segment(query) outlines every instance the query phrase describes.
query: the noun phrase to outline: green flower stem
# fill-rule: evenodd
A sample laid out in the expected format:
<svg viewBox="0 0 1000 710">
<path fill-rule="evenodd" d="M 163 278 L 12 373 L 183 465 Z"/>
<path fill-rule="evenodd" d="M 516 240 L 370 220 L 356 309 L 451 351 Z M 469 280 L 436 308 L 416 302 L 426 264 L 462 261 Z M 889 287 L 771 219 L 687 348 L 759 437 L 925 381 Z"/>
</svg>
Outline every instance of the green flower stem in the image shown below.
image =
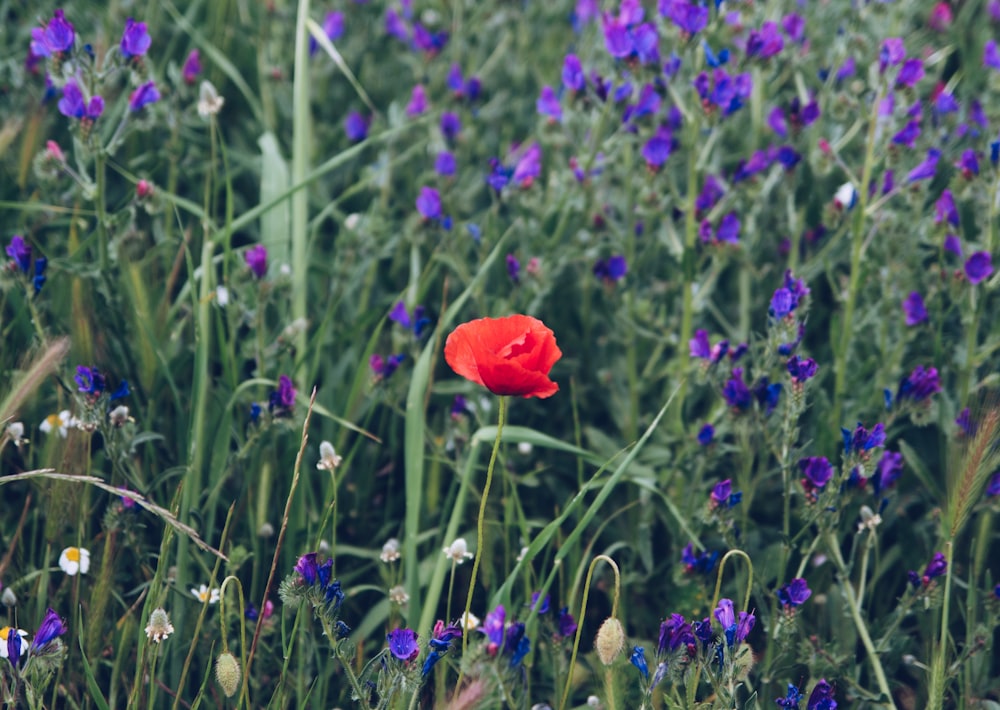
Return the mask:
<svg viewBox="0 0 1000 710">
<path fill-rule="evenodd" d="M 834 402 L 832 422 L 840 423 L 847 372 L 847 358 L 850 348 L 855 308 L 859 289 L 862 266 L 861 260 L 864 242 L 865 219 L 869 201 L 869 192 L 867 187 L 871 179 L 876 158 L 875 145 L 875 137 L 878 119 L 878 111 L 884 95 L 884 89 L 880 87 L 875 97 L 869 121 L 865 158 L 860 183 L 855 187 L 859 202 L 854 208 L 854 218 L 852 224 L 851 262 L 847 295 L 841 327 L 841 335 L 836 344 Z"/>
<path fill-rule="evenodd" d="M 841 586 L 847 599 L 849 610 L 856 627 L 859 636 L 865 648 L 879 687 L 880 691 L 889 705 L 895 709 L 895 706 L 885 673 L 865 623 L 861 616 L 859 601 L 851 584 L 845 562 L 841 553 L 838 541 L 833 532 L 829 530 L 826 534 L 826 542 L 842 580 Z"/>
<path fill-rule="evenodd" d="M 748 576 L 744 601 L 742 608 L 746 612 L 749 608 L 750 600 L 753 582 L 753 564 L 748 554 L 742 550 L 738 549 L 732 549 L 724 555 L 720 561 L 716 584 L 712 602 L 709 608 L 715 608 L 719 600 L 724 569 L 726 562 L 730 557 L 737 556 L 742 557 L 746 562 L 748 569 Z"/>
<path fill-rule="evenodd" d="M 500 446 L 505 418 L 507 400 L 506 396 L 500 396 L 499 401 L 497 432 L 487 471 L 486 480 L 481 499 L 477 523 L 477 545 L 469 585 L 464 614 L 461 623 L 463 628 L 462 641 L 462 651 L 464 657 L 468 644 L 468 633 L 464 631 L 465 621 L 469 617 L 477 575 L 482 556 L 484 544 L 484 522 L 489 491 L 491 486 L 496 460 Z M 459 680 L 456 686 L 456 692 L 460 692 L 463 673 L 460 672 Z"/>
<path fill-rule="evenodd" d="M 225 601 L 226 591 L 230 582 L 235 583 L 239 599 L 240 641 L 241 665 L 246 668 L 247 653 L 246 642 L 245 613 L 246 607 L 243 588 L 241 582 L 237 577 L 230 575 L 225 578 L 220 587 L 219 610 L 219 617 L 221 629 L 221 635 L 224 653 L 229 651 L 225 615 Z M 248 689 L 249 674 L 245 672 L 242 675 L 241 701 L 250 707 L 249 688 Z M 263 607 L 259 614 L 263 617 Z"/>
<path fill-rule="evenodd" d="M 697 170 L 698 158 L 693 146 L 697 144 L 697 135 L 698 125 L 693 121 L 685 121 L 689 128 L 689 154 L 687 184 L 687 204 L 685 208 L 685 233 L 683 259 L 682 300 L 682 317 L 680 334 L 677 346 L 677 353 L 679 365 L 677 376 L 682 378 L 674 410 L 673 421 L 676 430 L 681 432 L 683 425 L 683 408 L 687 385 L 687 373 L 690 357 L 688 343 L 691 338 L 693 325 L 693 296 L 692 289 L 695 273 L 697 226 L 696 212 L 697 186 Z"/>
<path fill-rule="evenodd" d="M 336 635 L 334 630 L 330 625 L 328 619 L 322 614 L 315 615 L 320 619 L 324 632 L 327 637 L 333 644 L 334 655 L 338 660 L 346 675 L 354 693 L 359 701 L 364 707 L 368 707 L 368 703 L 365 700 L 365 695 L 362 690 L 360 684 L 349 661 L 343 657 L 341 652 L 340 643 L 336 641 Z"/>
<path fill-rule="evenodd" d="M 586 612 L 593 573 L 597 563 L 602 560 L 612 567 L 615 577 L 615 589 L 611 614 L 611 618 L 617 618 L 621 589 L 621 580 L 619 566 L 610 556 L 600 554 L 595 556 L 588 567 L 587 575 L 584 584 L 580 612 L 578 618 L 582 621 L 577 626 L 569 667 L 566 676 L 566 681 L 558 710 L 562 710 L 566 707 L 573 676 L 573 672 L 577 658 L 584 617 Z M 609 702 L 613 703 L 613 685 L 606 675 L 609 690 L 608 697 Z"/>
<path fill-rule="evenodd" d="M 948 631 L 953 561 L 952 557 L 953 549 L 952 541 L 947 541 L 944 546 L 944 553 L 946 560 L 945 584 L 941 614 L 940 632 L 934 658 L 932 662 L 927 707 L 931 710 L 940 710 L 943 706 L 946 682 L 946 666 L 948 646 Z"/>
</svg>

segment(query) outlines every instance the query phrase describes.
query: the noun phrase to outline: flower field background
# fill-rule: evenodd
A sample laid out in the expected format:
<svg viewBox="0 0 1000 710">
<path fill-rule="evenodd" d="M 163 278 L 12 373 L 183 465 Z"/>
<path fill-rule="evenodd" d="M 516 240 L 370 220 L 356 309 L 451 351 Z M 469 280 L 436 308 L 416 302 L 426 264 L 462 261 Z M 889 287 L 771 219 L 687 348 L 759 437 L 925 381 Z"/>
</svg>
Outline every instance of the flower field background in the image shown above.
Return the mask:
<svg viewBox="0 0 1000 710">
<path fill-rule="evenodd" d="M 1000 2 L 790 2 L 384 0 L 0 3 L 0 396 L 0 695 L 16 707 L 719 708 L 1000 708 L 1000 563 L 993 549 L 1000 502 L 997 231 L 1000 202 Z"/>
</svg>

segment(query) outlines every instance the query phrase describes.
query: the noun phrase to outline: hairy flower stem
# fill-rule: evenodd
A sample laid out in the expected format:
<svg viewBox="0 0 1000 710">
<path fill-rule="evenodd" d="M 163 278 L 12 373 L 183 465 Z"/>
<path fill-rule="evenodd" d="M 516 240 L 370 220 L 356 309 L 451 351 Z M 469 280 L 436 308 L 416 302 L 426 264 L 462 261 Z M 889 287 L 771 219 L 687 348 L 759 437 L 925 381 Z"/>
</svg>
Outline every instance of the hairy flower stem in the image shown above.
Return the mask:
<svg viewBox="0 0 1000 710">
<path fill-rule="evenodd" d="M 677 376 L 683 378 L 675 406 L 673 418 L 674 428 L 679 432 L 683 427 L 683 408 L 687 385 L 686 375 L 690 358 L 688 343 L 691 338 L 693 325 L 693 287 L 695 271 L 697 227 L 696 208 L 697 190 L 697 155 L 692 146 L 689 157 L 687 184 L 687 204 L 685 208 L 685 233 L 683 259 L 682 300 L 682 316 L 680 336 L 677 345 L 677 351 L 679 366 Z M 688 123 L 692 126 L 690 130 L 693 140 L 697 138 L 697 125 L 693 122 Z"/>
<path fill-rule="evenodd" d="M 477 545 L 468 590 L 464 613 L 461 623 L 463 627 L 462 642 L 462 651 L 464 657 L 468 644 L 468 634 L 465 630 L 465 620 L 469 618 L 478 570 L 481 560 L 484 544 L 484 525 L 488 495 L 492 482 L 495 465 L 500 446 L 505 418 L 507 401 L 506 396 L 500 396 L 499 400 L 497 432 L 487 470 L 486 480 L 482 494 L 477 522 Z M 460 692 L 464 673 L 460 672 L 459 680 L 456 686 L 456 692 Z"/>
<path fill-rule="evenodd" d="M 851 584 L 846 566 L 837 540 L 832 531 L 826 533 L 826 542 L 841 578 L 841 585 L 848 603 L 849 611 L 854 622 L 859 636 L 866 651 L 881 693 L 889 706 L 895 708 L 891 693 L 885 673 L 865 623 L 861 616 L 859 605 L 859 601 Z"/>
<path fill-rule="evenodd" d="M 615 577 L 615 590 L 612 607 L 611 618 L 617 618 L 621 589 L 621 579 L 619 567 L 615 561 L 606 555 L 598 554 L 591 562 L 588 568 L 587 576 L 584 583 L 580 614 L 578 618 L 582 621 L 585 617 L 594 569 L 599 561 L 604 561 L 612 567 Z M 558 710 L 563 710 L 566 706 L 573 677 L 573 673 L 577 657 L 583 624 L 579 623 L 577 627 L 569 666 L 566 676 L 566 682 Z M 608 679 L 609 696 L 608 700 L 613 704 L 613 685 Z M 607 668 L 608 674 L 611 668 Z"/>
<path fill-rule="evenodd" d="M 881 87 L 875 96 L 869 121 L 865 157 L 860 184 L 855 187 L 858 198 L 851 229 L 852 233 L 851 260 L 848 288 L 841 327 L 841 336 L 836 344 L 834 401 L 832 421 L 840 425 L 847 371 L 847 358 L 850 348 L 855 308 L 859 289 L 862 266 L 861 261 L 864 243 L 865 218 L 869 202 L 868 186 L 873 172 L 876 157 L 875 148 L 875 137 L 878 119 L 878 113 L 884 93 Z"/>
<path fill-rule="evenodd" d="M 953 562 L 952 556 L 953 550 L 953 543 L 949 539 L 944 546 L 944 553 L 946 561 L 945 584 L 941 613 L 941 620 L 939 638 L 932 664 L 928 694 L 928 710 L 940 710 L 943 706 L 946 681 L 946 670 L 948 643 L 948 630 Z"/>
</svg>

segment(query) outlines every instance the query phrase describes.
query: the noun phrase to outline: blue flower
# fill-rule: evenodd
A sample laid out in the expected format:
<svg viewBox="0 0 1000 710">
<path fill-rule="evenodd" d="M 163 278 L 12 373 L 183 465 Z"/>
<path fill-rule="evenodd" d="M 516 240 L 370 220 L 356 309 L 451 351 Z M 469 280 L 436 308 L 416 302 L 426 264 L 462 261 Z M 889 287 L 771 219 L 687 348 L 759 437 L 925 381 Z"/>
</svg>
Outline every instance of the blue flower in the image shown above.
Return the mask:
<svg viewBox="0 0 1000 710">
<path fill-rule="evenodd" d="M 715 430 L 712 424 L 706 423 L 701 428 L 698 433 L 697 438 L 698 442 L 703 446 L 707 446 L 712 443 L 715 434 Z"/>
<path fill-rule="evenodd" d="M 810 597 L 812 593 L 807 584 L 806 580 L 802 578 L 797 578 L 778 589 L 777 594 L 779 601 L 783 607 L 790 608 L 800 606 Z"/>
<path fill-rule="evenodd" d="M 137 112 L 147 105 L 154 103 L 160 100 L 161 96 L 154 82 L 150 80 L 137 88 L 130 94 L 129 103 L 129 109 L 133 112 Z"/>
<path fill-rule="evenodd" d="M 411 661 L 419 655 L 419 647 L 417 641 L 417 635 L 415 631 L 405 628 L 392 630 L 387 636 L 390 652 L 397 658 L 402 661 L 407 662 Z"/>
<path fill-rule="evenodd" d="M 648 665 L 645 657 L 644 648 L 639 646 L 633 648 L 630 658 L 630 663 L 636 667 L 643 676 L 644 680 L 648 680 L 649 673 L 648 669 Z"/>
<path fill-rule="evenodd" d="M 418 211 L 424 219 L 430 221 L 439 219 L 442 213 L 441 208 L 441 201 L 439 193 L 435 188 L 425 186 L 420 188 L 420 193 L 416 201 L 416 206 Z"/>
<path fill-rule="evenodd" d="M 551 86 L 545 85 L 542 89 L 539 97 L 536 102 L 536 109 L 538 113 L 549 118 L 550 122 L 560 122 L 562 119 L 562 109 L 559 100 Z"/>
<path fill-rule="evenodd" d="M 151 39 L 148 33 L 146 23 L 142 22 L 136 22 L 131 17 L 126 20 L 125 28 L 120 43 L 120 48 L 122 55 L 126 57 L 141 56 L 145 55 L 151 44 Z"/>
<path fill-rule="evenodd" d="M 48 57 L 69 50 L 73 45 L 75 37 L 73 24 L 66 20 L 63 9 L 57 9 L 45 28 L 38 28 L 32 29 L 31 34 L 32 39 L 30 49 L 37 57 Z"/>
<path fill-rule="evenodd" d="M 788 688 L 787 695 L 782 698 L 777 698 L 775 701 L 778 706 L 787 710 L 791 709 L 798 710 L 799 706 L 799 703 L 803 696 L 796 686 L 792 684 L 788 684 Z"/>
<path fill-rule="evenodd" d="M 11 239 L 10 245 L 6 249 L 6 254 L 14 260 L 20 270 L 25 274 L 29 273 L 31 266 L 31 246 L 19 235 L 14 235 Z"/>
<path fill-rule="evenodd" d="M 807 706 L 807 710 L 835 710 L 837 707 L 832 687 L 825 679 L 821 679 L 814 688 L 808 699 Z"/>
<path fill-rule="evenodd" d="M 752 402 L 752 396 L 750 391 L 742 379 L 743 369 L 738 367 L 732 370 L 732 376 L 724 385 L 722 394 L 729 407 L 738 412 L 746 411 L 750 406 Z"/>
<path fill-rule="evenodd" d="M 51 642 L 60 636 L 66 633 L 68 629 L 65 623 L 57 613 L 50 608 L 48 608 L 42 623 L 39 627 L 31 643 L 31 649 L 33 653 L 38 652 Z M 16 630 L 12 630 L 9 635 L 8 640 L 10 636 L 18 636 Z M 18 658 L 15 654 L 12 658 Z"/>
<path fill-rule="evenodd" d="M 539 614 L 545 614 L 549 610 L 550 604 L 550 598 L 547 594 L 540 604 L 539 603 L 540 592 L 537 591 L 532 594 L 530 606 L 531 609 Z"/>
<path fill-rule="evenodd" d="M 407 310 L 404 302 L 398 301 L 388 316 L 390 320 L 409 330 L 411 330 L 418 339 L 421 336 L 431 322 L 424 314 L 426 309 L 420 305 L 414 307 L 412 314 Z"/>
<path fill-rule="evenodd" d="M 104 112 L 104 99 L 99 96 L 93 96 L 89 101 L 85 101 L 83 93 L 75 79 L 70 79 L 63 88 L 63 95 L 56 106 L 65 117 L 82 119 L 95 120 Z"/>
<path fill-rule="evenodd" d="M 350 111 L 344 120 L 344 130 L 347 137 L 352 143 L 357 143 L 367 138 L 368 133 L 369 121 L 360 113 L 356 111 Z"/>
</svg>

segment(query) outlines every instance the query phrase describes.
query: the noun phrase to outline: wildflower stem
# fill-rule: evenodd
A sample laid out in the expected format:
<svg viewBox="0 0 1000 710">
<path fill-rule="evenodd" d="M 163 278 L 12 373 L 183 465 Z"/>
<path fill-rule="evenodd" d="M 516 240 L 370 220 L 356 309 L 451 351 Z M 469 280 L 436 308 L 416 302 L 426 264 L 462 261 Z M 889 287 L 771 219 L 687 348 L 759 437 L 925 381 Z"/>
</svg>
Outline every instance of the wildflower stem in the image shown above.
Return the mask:
<svg viewBox="0 0 1000 710">
<path fill-rule="evenodd" d="M 742 609 L 748 612 L 753 582 L 753 565 L 751 559 L 747 553 L 739 549 L 732 549 L 725 554 L 720 561 L 716 584 L 712 603 L 709 608 L 713 608 L 717 606 L 720 595 L 722 579 L 726 561 L 733 556 L 740 556 L 746 561 L 748 568 L 748 576 L 744 601 Z"/>
<path fill-rule="evenodd" d="M 860 184 L 854 187 L 857 193 L 858 203 L 854 208 L 852 227 L 851 265 L 845 305 L 841 327 L 841 336 L 836 345 L 835 362 L 835 382 L 832 421 L 836 423 L 841 421 L 843 398 L 847 372 L 847 358 L 850 348 L 855 308 L 859 287 L 862 267 L 861 260 L 865 238 L 864 227 L 869 198 L 868 185 L 871 179 L 875 161 L 876 130 L 878 121 L 878 114 L 884 93 L 884 88 L 880 87 L 873 102 L 869 122 L 865 156 Z"/>
<path fill-rule="evenodd" d="M 484 522 L 489 491 L 492 483 L 493 474 L 498 453 L 500 446 L 505 418 L 507 402 L 507 396 L 499 396 L 497 432 L 487 470 L 486 480 L 481 498 L 480 506 L 477 521 L 477 544 L 462 622 L 463 630 L 465 626 L 465 620 L 469 618 L 476 580 L 484 546 Z M 464 657 L 468 644 L 468 632 L 462 632 L 462 649 Z M 456 691 L 460 691 L 464 673 L 460 672 L 459 681 L 456 686 Z"/>
<path fill-rule="evenodd" d="M 577 626 L 567 677 L 560 703 L 559 710 L 563 710 L 567 702 L 573 677 L 573 671 L 575 666 L 583 624 L 582 623 L 586 612 L 594 569 L 599 561 L 605 561 L 612 567 L 615 577 L 615 591 L 611 614 L 611 618 L 617 618 L 621 587 L 620 571 L 616 562 L 607 555 L 599 554 L 593 558 L 588 568 L 587 576 L 584 582 L 580 613 L 578 617 L 581 621 Z M 613 686 L 608 679 L 609 697 L 609 702 L 613 702 L 612 694 Z"/>
<path fill-rule="evenodd" d="M 832 531 L 827 531 L 826 536 L 826 542 L 841 578 L 841 586 L 847 599 L 849 610 L 856 627 L 859 636 L 865 648 L 881 693 L 890 707 L 895 707 L 885 673 L 860 611 L 859 601 L 851 584 L 846 566 L 840 548 L 839 543 Z"/>
<path fill-rule="evenodd" d="M 292 479 L 277 540 L 275 544 L 274 553 L 268 579 L 263 592 L 260 608 L 262 611 L 266 603 L 276 575 L 276 570 L 283 543 L 287 530 L 292 502 L 299 482 L 302 461 L 308 439 L 308 430 L 317 390 L 313 387 L 303 425 L 300 447 L 295 460 Z M 250 649 L 245 666 L 245 676 L 250 676 L 256 649 L 263 626 L 265 614 L 261 613 L 258 617 Z"/>
<path fill-rule="evenodd" d="M 946 681 L 946 667 L 948 644 L 948 631 L 953 562 L 952 558 L 953 544 L 950 539 L 944 543 L 944 553 L 946 562 L 945 579 L 939 637 L 932 664 L 928 694 L 928 710 L 940 710 L 943 706 Z"/>
<path fill-rule="evenodd" d="M 682 267 L 683 271 L 682 286 L 682 319 L 678 347 L 679 369 L 678 376 L 682 377 L 681 387 L 678 393 L 674 417 L 675 428 L 680 431 L 683 425 L 683 408 L 687 385 L 686 375 L 690 358 L 688 343 L 691 338 L 693 325 L 693 296 L 692 287 L 694 279 L 696 253 L 695 249 L 697 232 L 696 205 L 697 191 L 697 157 L 693 148 L 689 153 L 687 185 L 687 204 L 685 210 L 685 235 Z M 686 122 L 689 127 L 689 138 L 694 142 L 697 138 L 697 125 L 694 121 Z"/>
</svg>

